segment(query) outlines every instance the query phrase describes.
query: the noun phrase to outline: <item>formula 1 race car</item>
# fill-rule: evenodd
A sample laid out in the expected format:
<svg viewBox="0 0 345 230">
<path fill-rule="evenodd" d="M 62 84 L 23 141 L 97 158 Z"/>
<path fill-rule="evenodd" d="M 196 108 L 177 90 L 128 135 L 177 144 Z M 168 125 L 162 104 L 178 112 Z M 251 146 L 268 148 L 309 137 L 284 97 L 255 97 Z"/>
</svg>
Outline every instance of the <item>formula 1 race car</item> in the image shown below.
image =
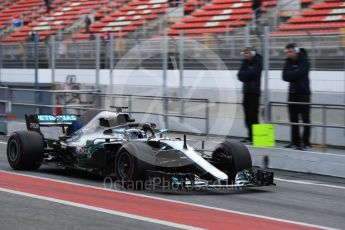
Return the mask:
<svg viewBox="0 0 345 230">
<path fill-rule="evenodd" d="M 7 156 L 10 166 L 16 170 L 33 170 L 38 168 L 43 164 L 52 164 L 66 168 L 82 169 L 97 174 L 114 178 L 123 186 L 129 188 L 141 189 L 148 184 L 163 187 L 198 188 L 230 188 L 236 186 L 244 187 L 273 185 L 273 173 L 262 170 L 254 170 L 248 149 L 240 143 L 232 141 L 226 141 L 218 144 L 210 154 L 204 154 L 187 144 L 186 135 L 182 138 L 168 138 L 166 129 L 157 130 L 154 123 L 137 123 L 130 117 L 128 113 L 91 110 L 80 116 L 72 115 L 25 115 L 27 130 L 15 132 L 9 138 L 7 148 Z M 55 139 L 45 138 L 40 127 L 51 127 L 60 126 L 62 130 L 62 135 Z"/>
</svg>

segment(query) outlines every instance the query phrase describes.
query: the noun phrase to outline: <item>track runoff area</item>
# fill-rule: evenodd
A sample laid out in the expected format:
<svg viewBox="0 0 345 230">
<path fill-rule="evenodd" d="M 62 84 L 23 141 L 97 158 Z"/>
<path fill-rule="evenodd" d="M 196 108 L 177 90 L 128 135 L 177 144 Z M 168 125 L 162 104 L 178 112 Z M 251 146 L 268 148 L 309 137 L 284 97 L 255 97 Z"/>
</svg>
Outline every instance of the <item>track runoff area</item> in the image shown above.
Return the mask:
<svg viewBox="0 0 345 230">
<path fill-rule="evenodd" d="M 35 172 L 23 171 L 13 171 L 8 165 L 6 158 L 6 143 L 2 142 L 0 146 L 0 198 L 1 206 L 0 219 L 7 220 L 0 229 L 20 229 L 31 223 L 34 229 L 54 229 L 54 224 L 57 216 L 66 219 L 63 225 L 58 225 L 55 229 L 70 229 L 72 226 L 77 229 L 109 229 L 109 226 L 122 229 L 288 229 L 345 229 L 345 224 L 343 218 L 345 212 L 344 201 L 345 187 L 341 185 L 345 180 L 328 178 L 319 180 L 318 176 L 306 175 L 303 180 L 303 175 L 285 172 L 278 173 L 276 181 L 277 186 L 231 191 L 134 191 L 120 189 L 108 182 L 104 183 L 104 178 L 95 178 L 82 172 L 70 172 L 45 166 Z M 96 226 L 97 220 L 108 222 Z M 74 219 L 83 220 L 75 223 Z M 25 209 L 24 214 L 21 209 Z"/>
</svg>

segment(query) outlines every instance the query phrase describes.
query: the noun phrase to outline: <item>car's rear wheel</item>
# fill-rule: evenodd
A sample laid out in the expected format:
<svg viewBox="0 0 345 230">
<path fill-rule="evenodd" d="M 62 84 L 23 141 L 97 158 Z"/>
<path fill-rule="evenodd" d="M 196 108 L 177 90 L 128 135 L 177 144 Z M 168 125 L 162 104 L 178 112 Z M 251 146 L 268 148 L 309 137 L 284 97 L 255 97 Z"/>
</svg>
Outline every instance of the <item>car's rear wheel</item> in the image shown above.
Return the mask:
<svg viewBox="0 0 345 230">
<path fill-rule="evenodd" d="M 8 141 L 7 148 L 7 158 L 10 165 L 13 169 L 18 170 L 32 170 L 36 169 L 40 167 L 43 159 L 44 153 L 44 142 L 43 138 L 39 133 L 31 131 L 20 131 L 13 133 L 10 137 Z"/>
<path fill-rule="evenodd" d="M 234 182 L 235 177 L 237 173 L 245 169 L 252 169 L 252 162 L 251 157 L 249 151 L 246 146 L 240 143 L 233 141 L 226 141 L 217 145 L 214 150 L 212 154 L 212 160 L 219 169 L 223 171 L 227 174 L 229 178 L 229 182 Z"/>
</svg>

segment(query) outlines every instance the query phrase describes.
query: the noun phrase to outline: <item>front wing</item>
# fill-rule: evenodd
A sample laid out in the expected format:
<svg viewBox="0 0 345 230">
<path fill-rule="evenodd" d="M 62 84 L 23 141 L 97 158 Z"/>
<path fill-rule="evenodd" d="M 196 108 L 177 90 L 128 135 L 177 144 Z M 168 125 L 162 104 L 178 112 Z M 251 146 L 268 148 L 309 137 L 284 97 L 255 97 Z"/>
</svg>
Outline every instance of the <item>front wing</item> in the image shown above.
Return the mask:
<svg viewBox="0 0 345 230">
<path fill-rule="evenodd" d="M 269 171 L 261 170 L 245 170 L 238 172 L 233 183 L 229 183 L 228 181 L 213 181 L 205 180 L 200 178 L 196 175 L 191 173 L 170 173 L 159 171 L 155 171 L 151 170 L 146 172 L 153 188 L 158 188 L 175 189 L 173 188 L 193 190 L 200 189 L 230 189 L 248 187 L 257 187 L 275 185 L 274 180 L 274 173 Z"/>
</svg>

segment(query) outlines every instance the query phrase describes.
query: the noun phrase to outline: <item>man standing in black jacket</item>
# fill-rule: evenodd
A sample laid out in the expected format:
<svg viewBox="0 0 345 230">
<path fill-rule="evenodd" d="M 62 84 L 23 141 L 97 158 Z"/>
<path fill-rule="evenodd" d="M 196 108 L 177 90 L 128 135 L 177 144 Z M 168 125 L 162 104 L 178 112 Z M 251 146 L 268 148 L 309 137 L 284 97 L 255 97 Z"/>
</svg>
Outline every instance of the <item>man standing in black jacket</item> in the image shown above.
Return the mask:
<svg viewBox="0 0 345 230">
<path fill-rule="evenodd" d="M 300 102 L 309 103 L 311 91 L 310 90 L 309 74 L 310 66 L 307 55 L 306 51 L 297 47 L 296 43 L 291 43 L 286 46 L 287 59 L 286 59 L 284 68 L 283 73 L 283 80 L 289 82 L 289 91 L 288 102 Z M 297 149 L 306 149 L 310 148 L 310 126 L 304 126 L 303 139 L 300 139 L 299 126 L 297 125 L 292 125 L 291 132 L 291 144 L 285 147 Z M 303 105 L 289 104 L 288 107 L 289 112 L 290 122 L 295 123 L 299 123 L 299 116 L 301 116 L 303 123 L 310 124 L 310 105 Z M 301 142 L 301 141 L 303 141 L 303 146 Z"/>
<path fill-rule="evenodd" d="M 245 123 L 248 130 L 248 138 L 247 138 L 241 142 L 252 142 L 252 124 L 258 124 L 259 122 L 258 116 L 259 112 L 260 85 L 261 85 L 262 60 L 261 55 L 257 54 L 251 47 L 246 47 L 241 54 L 243 57 L 242 63 L 240 69 L 238 73 L 238 79 L 244 84 L 242 89 L 243 93 L 243 104 L 245 120 Z"/>
</svg>

